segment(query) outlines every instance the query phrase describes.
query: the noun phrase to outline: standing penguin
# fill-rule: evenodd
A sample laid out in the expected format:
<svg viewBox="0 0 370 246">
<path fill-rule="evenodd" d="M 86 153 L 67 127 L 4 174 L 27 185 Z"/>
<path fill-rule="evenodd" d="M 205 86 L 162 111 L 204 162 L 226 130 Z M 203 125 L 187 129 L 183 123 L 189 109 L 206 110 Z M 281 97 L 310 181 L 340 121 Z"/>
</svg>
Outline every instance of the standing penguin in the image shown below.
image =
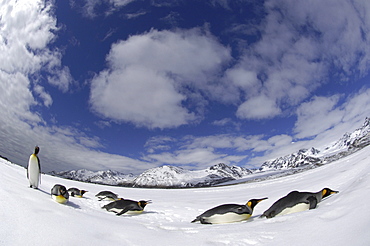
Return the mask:
<svg viewBox="0 0 370 246">
<path fill-rule="evenodd" d="M 278 200 L 267 210 L 260 216 L 262 217 L 271 218 L 280 215 L 284 215 L 302 211 L 310 209 L 315 209 L 317 205 L 323 198 L 327 197 L 332 194 L 337 193 L 339 191 L 334 191 L 328 188 L 325 188 L 318 192 L 303 192 L 293 191 L 284 197 L 283 197 Z"/>
<path fill-rule="evenodd" d="M 252 199 L 248 201 L 245 205 L 233 204 L 223 204 L 208 210 L 196 217 L 197 218 L 190 222 L 193 223 L 199 221 L 203 224 L 217 224 L 237 222 L 249 219 L 253 212 L 254 207 L 261 201 L 267 199 L 266 197 L 261 199 Z"/>
<path fill-rule="evenodd" d="M 37 155 L 39 152 L 40 148 L 37 146 L 36 146 L 33 154 L 30 156 L 27 169 L 27 177 L 29 181 L 30 185 L 30 188 L 34 188 L 37 189 L 40 182 L 41 174 L 41 172 L 40 161 Z"/>
<path fill-rule="evenodd" d="M 55 184 L 51 190 L 51 193 L 52 199 L 59 203 L 63 204 L 67 203 L 69 198 L 69 194 L 65 186 L 58 184 Z"/>
</svg>

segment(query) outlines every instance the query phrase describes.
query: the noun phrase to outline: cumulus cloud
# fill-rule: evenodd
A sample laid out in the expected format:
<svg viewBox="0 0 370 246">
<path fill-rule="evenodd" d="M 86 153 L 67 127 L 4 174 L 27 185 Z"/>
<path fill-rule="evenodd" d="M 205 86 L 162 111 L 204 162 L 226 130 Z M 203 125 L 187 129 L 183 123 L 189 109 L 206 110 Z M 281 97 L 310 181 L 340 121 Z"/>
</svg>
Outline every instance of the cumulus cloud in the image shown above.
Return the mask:
<svg viewBox="0 0 370 246">
<path fill-rule="evenodd" d="M 236 116 L 242 119 L 253 120 L 270 119 L 292 110 L 297 118 L 292 134 L 281 132 L 274 135 L 221 134 L 201 137 L 187 136 L 179 139 L 163 136 L 151 138 L 144 147 L 148 153 L 139 160 L 98 151 L 102 148 L 101 139 L 69 126 L 53 126 L 46 123 L 38 109 L 52 106 L 53 100 L 46 84 L 53 86 L 64 92 L 69 92 L 73 79 L 68 68 L 62 65 L 62 51 L 49 47 L 55 39 L 58 28 L 50 1 L 4 0 L 0 5 L 0 129 L 0 151 L 6 150 L 7 157 L 24 165 L 36 142 L 41 148 L 40 156 L 46 171 L 79 168 L 98 170 L 113 169 L 125 172 L 140 172 L 157 165 L 172 164 L 192 168 L 204 168 L 219 162 L 242 165 L 247 158 L 258 167 L 267 159 L 279 157 L 309 146 L 321 147 L 331 141 L 337 140 L 340 135 L 359 126 L 370 112 L 370 90 L 365 88 L 349 97 L 343 95 L 313 96 L 314 92 L 325 83 L 342 83 L 368 74 L 369 60 L 370 3 L 362 1 L 265 1 L 265 14 L 258 25 L 238 23 L 231 25 L 233 31 L 259 35 L 256 41 L 247 45 L 241 55 L 233 60 L 230 48 L 222 44 L 209 31 L 200 29 L 162 31 L 154 30 L 135 35 L 113 44 L 106 58 L 107 69 L 101 71 L 91 80 L 90 104 L 92 109 L 105 120 L 98 122 L 101 127 L 109 127 L 111 122 L 127 122 L 149 128 L 172 128 L 200 121 L 209 101 L 237 105 Z M 82 1 L 87 15 L 94 16 L 98 4 L 107 4 L 114 7 L 107 9 L 106 14 L 129 4 L 132 0 L 92 1 Z M 218 126 L 234 125 L 230 117 L 212 123 Z"/>
<path fill-rule="evenodd" d="M 261 34 L 261 39 L 249 46 L 235 68 L 228 69 L 225 79 L 231 82 L 243 92 L 245 98 L 238 108 L 237 116 L 243 119 L 270 118 L 291 107 L 299 105 L 303 100 L 309 98 L 316 89 L 329 81 L 329 75 L 334 67 L 338 72 L 333 76 L 338 80 L 347 80 L 352 76 L 363 76 L 368 73 L 369 65 L 370 47 L 367 35 L 370 29 L 368 13 L 369 4 L 362 1 L 351 2 L 343 0 L 322 2 L 312 1 L 295 2 L 287 1 L 265 1 L 266 16 L 258 27 Z M 267 98 L 265 107 L 262 107 L 261 97 Z"/>
<path fill-rule="evenodd" d="M 0 105 L 1 116 L 0 121 L 0 153 L 20 165 L 27 166 L 28 158 L 36 144 L 41 147 L 40 156 L 42 163 L 42 171 L 63 170 L 74 168 L 85 168 L 93 170 L 105 170 L 109 168 L 125 171 L 130 171 L 139 165 L 142 171 L 153 166 L 145 162 L 112 154 L 102 153 L 93 149 L 102 147 L 98 138 L 90 136 L 75 128 L 67 126 L 63 127 L 51 126 L 46 123 L 41 114 L 36 110 L 40 107 L 50 107 L 53 101 L 51 95 L 46 90 L 44 85 L 48 83 L 64 91 L 69 90 L 70 78 L 69 69 L 61 65 L 61 53 L 57 50 L 51 50 L 48 46 L 55 38 L 53 32 L 57 29 L 50 2 L 21 0 L 17 1 L 8 0 L 0 3 Z M 45 80 L 41 73 L 42 71 L 55 80 L 49 81 Z M 122 162 L 126 165 L 122 168 Z"/>
<path fill-rule="evenodd" d="M 239 107 L 236 114 L 239 118 L 250 119 L 261 119 L 272 118 L 280 114 L 281 110 L 280 109 L 276 104 L 276 103 L 273 98 L 270 98 L 265 95 L 261 95 L 254 97 L 246 101 L 242 104 Z"/>
<path fill-rule="evenodd" d="M 151 128 L 170 128 L 193 122 L 201 116 L 195 114 L 203 110 L 195 108 L 193 112 L 185 104 L 191 104 L 192 98 L 197 98 L 193 95 L 198 90 L 207 90 L 209 80 L 217 73 L 224 63 L 230 60 L 230 50 L 220 45 L 211 35 L 201 32 L 198 28 L 186 31 L 181 30 L 173 31 L 162 31 L 152 30 L 145 34 L 133 36 L 126 40 L 113 45 L 107 59 L 109 68 L 99 73 L 91 82 L 90 102 L 93 110 L 102 116 L 117 121 L 130 122 L 136 125 Z M 190 92 L 189 87 L 194 88 Z"/>
<path fill-rule="evenodd" d="M 315 136 L 327 130 L 340 122 L 343 116 L 343 112 L 337 108 L 340 97 L 339 95 L 335 95 L 330 97 L 314 97 L 311 101 L 301 104 L 297 111 L 298 118 L 295 125 L 296 138 L 303 138 Z"/>
</svg>

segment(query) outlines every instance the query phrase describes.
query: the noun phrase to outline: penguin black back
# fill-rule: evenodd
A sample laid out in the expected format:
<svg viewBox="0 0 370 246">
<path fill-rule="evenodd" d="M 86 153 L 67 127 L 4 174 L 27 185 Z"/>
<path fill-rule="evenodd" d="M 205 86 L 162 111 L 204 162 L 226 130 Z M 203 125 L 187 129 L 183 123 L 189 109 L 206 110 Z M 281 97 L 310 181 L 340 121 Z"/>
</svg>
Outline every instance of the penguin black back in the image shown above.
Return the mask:
<svg viewBox="0 0 370 246">
<path fill-rule="evenodd" d="M 203 224 L 216 224 L 236 222 L 246 220 L 251 217 L 254 207 L 261 201 L 268 198 L 263 198 L 261 199 L 252 199 L 248 201 L 245 205 L 235 204 L 226 204 L 220 205 L 206 211 L 200 215 L 196 217 L 197 218 L 190 222 L 192 223 L 199 221 Z"/>
<path fill-rule="evenodd" d="M 68 202 L 69 196 L 69 194 L 65 186 L 58 184 L 57 184 L 53 186 L 51 190 L 51 195 L 53 199 L 54 200 L 59 203 L 65 204 L 64 203 Z"/>
<path fill-rule="evenodd" d="M 260 216 L 262 217 L 271 218 L 277 215 L 282 215 L 302 211 L 309 209 L 316 209 L 317 205 L 323 198 L 327 197 L 332 194 L 337 193 L 339 191 L 334 191 L 328 188 L 325 188 L 318 192 L 305 192 L 293 191 L 278 200 L 267 210 Z"/>
<path fill-rule="evenodd" d="M 146 201 L 143 200 L 139 201 L 135 201 L 127 199 L 123 199 L 121 198 L 106 205 L 101 208 L 105 209 L 111 212 L 115 212 L 117 216 L 127 213 L 133 214 L 137 214 L 142 213 L 147 204 L 151 203 L 151 201 L 150 200 Z"/>
</svg>

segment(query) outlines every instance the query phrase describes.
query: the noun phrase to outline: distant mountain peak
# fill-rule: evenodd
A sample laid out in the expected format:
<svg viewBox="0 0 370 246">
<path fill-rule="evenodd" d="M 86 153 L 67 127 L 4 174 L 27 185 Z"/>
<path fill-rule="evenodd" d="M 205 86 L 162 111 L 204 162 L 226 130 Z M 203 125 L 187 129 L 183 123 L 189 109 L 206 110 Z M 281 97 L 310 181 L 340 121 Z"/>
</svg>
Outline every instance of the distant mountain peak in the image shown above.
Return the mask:
<svg viewBox="0 0 370 246">
<path fill-rule="evenodd" d="M 177 166 L 165 165 L 149 169 L 137 176 L 130 174 L 124 174 L 113 170 L 99 171 L 95 172 L 84 169 L 59 172 L 52 172 L 51 174 L 57 176 L 80 181 L 105 184 L 138 187 L 160 187 L 164 188 L 199 187 L 211 186 L 229 181 L 241 179 L 254 172 L 250 170 L 239 166 L 230 166 L 224 163 L 218 163 L 204 170 L 190 171 Z M 346 133 L 336 142 L 321 152 L 317 149 L 313 147 L 309 149 L 302 149 L 288 155 L 264 162 L 256 172 L 260 172 L 272 170 L 288 170 L 289 173 L 291 169 L 299 168 L 302 169 L 310 168 L 328 163 L 348 155 L 370 144 L 370 118 L 366 117 L 365 121 L 362 126 L 351 133 Z"/>
</svg>

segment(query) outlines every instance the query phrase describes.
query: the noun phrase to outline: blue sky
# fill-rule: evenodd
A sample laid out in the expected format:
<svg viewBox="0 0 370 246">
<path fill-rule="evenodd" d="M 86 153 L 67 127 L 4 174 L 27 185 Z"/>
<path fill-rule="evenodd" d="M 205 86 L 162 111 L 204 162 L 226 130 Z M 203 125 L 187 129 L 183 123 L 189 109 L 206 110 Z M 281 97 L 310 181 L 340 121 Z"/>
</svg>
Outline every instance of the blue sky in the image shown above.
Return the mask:
<svg viewBox="0 0 370 246">
<path fill-rule="evenodd" d="M 366 1 L 265 1 L 239 0 L 188 1 L 90 0 L 50 1 L 6 0 L 0 4 L 0 154 L 24 166 L 35 145 L 39 145 L 43 172 L 77 169 L 102 170 L 110 169 L 137 174 L 149 168 L 165 165 L 174 165 L 190 169 L 203 169 L 220 162 L 249 168 L 258 167 L 266 160 L 289 154 L 302 148 L 323 148 L 361 125 L 370 112 L 369 70 L 370 66 L 370 3 Z"/>
</svg>

